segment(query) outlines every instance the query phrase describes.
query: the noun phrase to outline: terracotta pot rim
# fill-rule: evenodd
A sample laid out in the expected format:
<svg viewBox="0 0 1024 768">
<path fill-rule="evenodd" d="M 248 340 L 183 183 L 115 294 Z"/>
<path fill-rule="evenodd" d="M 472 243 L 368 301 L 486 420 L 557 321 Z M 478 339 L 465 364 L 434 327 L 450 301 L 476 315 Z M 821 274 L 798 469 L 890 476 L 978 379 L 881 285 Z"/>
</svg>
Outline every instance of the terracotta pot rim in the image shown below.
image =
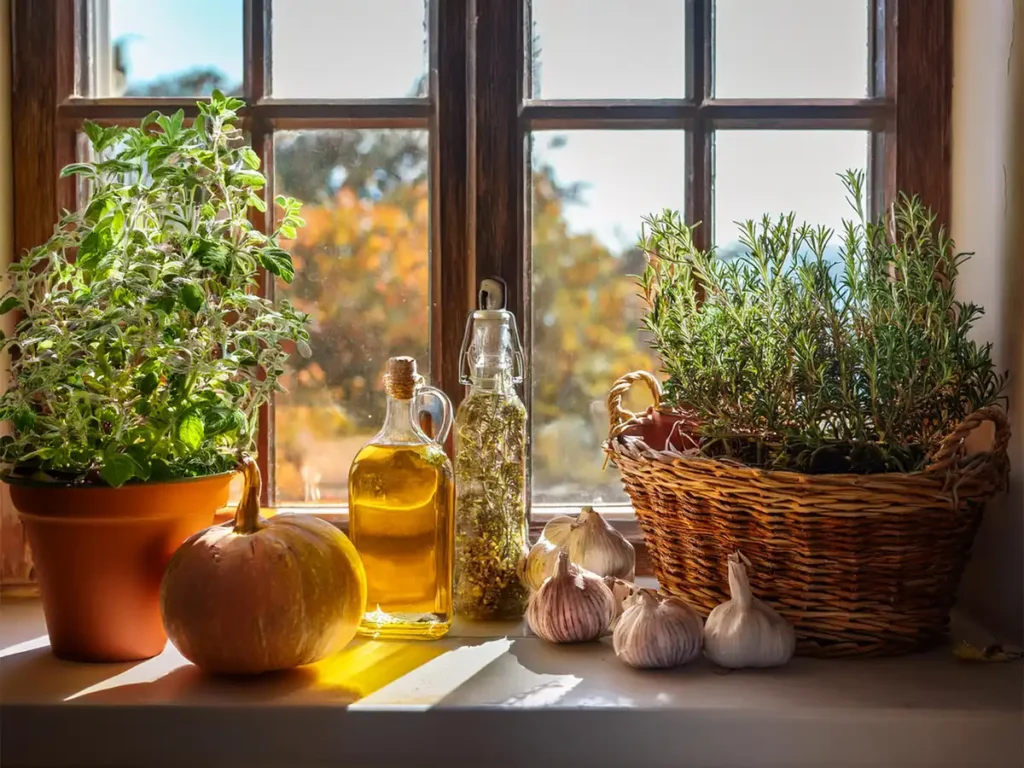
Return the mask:
<svg viewBox="0 0 1024 768">
<path fill-rule="evenodd" d="M 41 514 L 23 512 L 19 509 L 17 513 L 20 519 L 40 522 L 48 524 L 87 525 L 133 525 L 141 523 L 179 518 L 186 516 L 188 512 L 172 511 L 162 515 L 147 515 L 141 516 L 132 514 L 119 517 L 115 516 L 105 517 L 74 511 L 69 512 L 56 510 Z"/>
<path fill-rule="evenodd" d="M 111 486 L 91 483 L 55 482 L 43 481 L 13 476 L 6 474 L 0 475 L 0 482 L 13 486 L 42 490 L 48 490 L 105 491 L 114 492 L 126 489 L 149 487 L 157 487 L 205 481 L 215 478 L 221 478 L 237 474 L 239 470 L 230 471 L 194 477 L 176 478 L 171 480 L 159 481 L 129 482 L 117 488 Z"/>
</svg>

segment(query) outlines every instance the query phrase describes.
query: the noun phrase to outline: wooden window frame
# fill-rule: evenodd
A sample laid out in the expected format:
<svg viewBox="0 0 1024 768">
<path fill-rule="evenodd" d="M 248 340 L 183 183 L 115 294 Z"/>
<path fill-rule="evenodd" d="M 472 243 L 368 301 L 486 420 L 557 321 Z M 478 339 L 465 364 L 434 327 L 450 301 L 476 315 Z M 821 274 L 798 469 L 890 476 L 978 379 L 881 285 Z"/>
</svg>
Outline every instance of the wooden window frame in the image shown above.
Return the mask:
<svg viewBox="0 0 1024 768">
<path fill-rule="evenodd" d="M 499 275 L 508 285 L 508 302 L 518 319 L 529 355 L 530 220 L 526 141 L 535 129 L 686 129 L 686 219 L 709 223 L 712 206 L 712 132 L 717 129 L 871 130 L 872 193 L 875 210 L 891 201 L 897 189 L 921 195 L 945 223 L 950 215 L 950 129 L 952 85 L 952 0 L 872 0 L 870 97 L 862 99 L 716 99 L 711 97 L 712 0 L 684 0 L 687 20 L 686 99 L 555 101 L 527 99 L 529 0 L 433 0 L 429 7 L 429 97 L 425 99 L 317 100 L 280 99 L 269 96 L 270 51 L 266 49 L 270 0 L 244 0 L 244 124 L 268 174 L 267 196 L 273 197 L 273 131 L 301 128 L 428 128 L 431 205 L 431 369 L 433 381 L 457 403 L 463 392 L 458 380 L 458 354 L 465 315 L 473 304 L 478 276 Z M 102 122 L 134 122 L 155 108 L 195 111 L 194 99 L 76 97 L 77 0 L 12 0 L 12 114 L 15 256 L 47 239 L 61 210 L 75 205 L 73 180 L 57 181 L 60 167 L 75 159 L 77 132 L 85 118 Z M 274 504 L 273 406 L 261 412 L 259 446 L 265 504 Z M 266 232 L 271 214 L 254 214 L 254 223 Z M 698 228 L 699 245 L 707 247 L 711 226 Z"/>
</svg>

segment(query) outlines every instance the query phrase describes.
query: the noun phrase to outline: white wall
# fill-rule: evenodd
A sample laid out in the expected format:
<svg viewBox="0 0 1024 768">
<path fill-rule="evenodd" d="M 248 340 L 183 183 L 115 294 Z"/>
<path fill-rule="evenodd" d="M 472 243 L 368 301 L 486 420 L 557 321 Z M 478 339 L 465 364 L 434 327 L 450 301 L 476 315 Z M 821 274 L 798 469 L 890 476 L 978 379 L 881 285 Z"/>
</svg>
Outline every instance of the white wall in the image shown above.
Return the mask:
<svg viewBox="0 0 1024 768">
<path fill-rule="evenodd" d="M 1016 431 L 1010 445 L 1012 469 L 1009 493 L 988 507 L 961 590 L 961 606 L 993 630 L 1021 642 L 1024 637 L 1024 421 L 1020 418 L 1024 405 L 1024 229 L 1024 0 L 955 0 L 954 30 L 955 46 L 953 102 L 952 233 L 960 249 L 977 253 L 965 266 L 959 282 L 959 296 L 985 306 L 986 314 L 976 326 L 977 339 L 993 341 L 997 365 L 1015 374 L 1009 390 L 1011 419 Z"/>
</svg>

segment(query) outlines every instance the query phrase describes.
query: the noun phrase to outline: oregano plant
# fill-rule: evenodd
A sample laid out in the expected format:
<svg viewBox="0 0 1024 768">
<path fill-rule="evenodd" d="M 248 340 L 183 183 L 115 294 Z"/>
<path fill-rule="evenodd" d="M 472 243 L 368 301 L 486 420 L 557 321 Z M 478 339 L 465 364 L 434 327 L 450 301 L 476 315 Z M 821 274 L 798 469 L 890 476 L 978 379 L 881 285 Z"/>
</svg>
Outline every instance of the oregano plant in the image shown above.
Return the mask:
<svg viewBox="0 0 1024 768">
<path fill-rule="evenodd" d="M 701 426 L 700 450 L 707 455 L 730 457 L 755 466 L 817 473 L 910 471 L 922 468 L 943 439 L 972 411 L 1000 400 L 1007 376 L 995 372 L 990 345 L 972 340 L 971 330 L 983 308 L 956 298 L 956 278 L 965 259 L 919 197 L 901 195 L 886 217 L 874 221 L 865 215 L 864 173 L 851 171 L 842 176 L 855 215 L 844 223 L 838 238 L 831 229 L 798 224 L 794 214 L 740 223 L 740 252 L 729 254 L 703 251 L 694 244 L 693 229 L 673 210 L 646 218 L 641 243 L 648 265 L 637 281 L 647 308 L 644 324 L 666 373 L 665 405 L 691 414 Z"/>
<path fill-rule="evenodd" d="M 297 201 L 279 196 L 278 230 L 264 235 L 248 219 L 250 209 L 267 210 L 258 192 L 265 184 L 257 154 L 243 142 L 236 115 L 243 102 L 216 92 L 189 126 L 182 111 L 170 116 L 152 112 L 136 129 L 84 123 L 95 161 L 66 166 L 61 176 L 78 176 L 89 190 L 81 211 L 64 213 L 51 238 L 8 267 L 8 289 L 0 302 L 0 313 L 19 313 L 14 335 L 1 343 L 11 352 L 11 384 L 0 400 L 0 416 L 14 428 L 0 443 L 0 455 L 6 475 L 44 481 L 120 486 L 127 482 L 159 481 L 218 473 L 232 469 L 240 452 L 253 449 L 259 407 L 281 388 L 278 381 L 291 350 L 309 356 L 307 316 L 283 301 L 276 304 L 258 294 L 259 270 L 290 282 L 294 273 L 290 254 L 280 246 L 279 238 L 293 238 L 302 222 Z"/>
</svg>

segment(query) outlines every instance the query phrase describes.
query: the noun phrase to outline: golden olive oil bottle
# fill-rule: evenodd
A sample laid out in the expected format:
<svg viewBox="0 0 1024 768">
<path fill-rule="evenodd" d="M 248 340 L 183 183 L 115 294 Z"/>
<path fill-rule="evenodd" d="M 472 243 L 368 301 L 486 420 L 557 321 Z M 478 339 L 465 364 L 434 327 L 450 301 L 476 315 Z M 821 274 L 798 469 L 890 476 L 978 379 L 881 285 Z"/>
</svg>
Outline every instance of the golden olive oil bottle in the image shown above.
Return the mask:
<svg viewBox="0 0 1024 768">
<path fill-rule="evenodd" d="M 368 591 L 367 608 L 359 629 L 360 634 L 383 638 L 438 638 L 447 633 L 451 625 L 454 534 L 454 483 L 452 465 L 442 446 L 452 421 L 452 407 L 446 396 L 435 388 L 423 386 L 412 357 L 390 358 L 384 380 L 387 397 L 387 412 L 382 430 L 357 454 L 349 473 L 349 533 L 366 569 Z M 426 396 L 438 399 L 444 412 L 434 440 L 424 433 L 418 423 L 420 403 Z"/>
</svg>

